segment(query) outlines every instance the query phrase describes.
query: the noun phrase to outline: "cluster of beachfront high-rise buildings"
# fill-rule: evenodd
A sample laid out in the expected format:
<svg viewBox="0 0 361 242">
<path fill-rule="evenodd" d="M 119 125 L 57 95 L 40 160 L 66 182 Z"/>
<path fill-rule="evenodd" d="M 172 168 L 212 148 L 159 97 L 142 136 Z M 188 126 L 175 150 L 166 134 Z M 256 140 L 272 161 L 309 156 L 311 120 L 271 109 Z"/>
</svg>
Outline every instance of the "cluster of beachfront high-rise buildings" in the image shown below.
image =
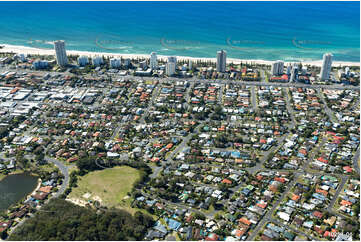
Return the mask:
<svg viewBox="0 0 361 242">
<path fill-rule="evenodd" d="M 66 66 L 68 63 L 65 46 L 65 41 L 59 40 L 54 42 L 54 46 L 56 57 L 57 64 L 61 66 Z M 323 58 L 320 75 L 320 80 L 324 81 L 329 79 L 330 77 L 332 63 L 332 59 L 333 55 L 330 53 L 323 54 Z M 223 50 L 217 52 L 216 63 L 216 72 L 226 72 L 227 52 Z M 168 57 L 167 62 L 165 65 L 165 75 L 171 76 L 175 74 L 177 65 L 177 58 L 173 56 L 172 57 Z M 271 74 L 274 76 L 284 75 L 284 62 L 279 60 L 272 63 L 271 68 Z M 297 76 L 300 71 L 297 63 L 288 64 L 286 74 L 290 76 L 290 81 L 296 81 Z M 158 69 L 158 63 L 157 54 L 153 51 L 150 56 L 149 63 L 149 67 L 152 69 Z M 116 58 L 110 59 L 110 64 L 111 68 L 119 68 L 121 65 L 121 60 Z M 78 59 L 78 63 L 80 66 L 84 66 L 88 64 L 89 60 L 87 56 L 79 56 Z M 103 57 L 93 57 L 92 60 L 92 64 L 96 66 L 103 64 Z M 131 60 L 127 59 L 123 61 L 125 65 L 129 65 Z M 192 62 L 193 61 L 189 60 L 188 69 L 192 69 Z"/>
<path fill-rule="evenodd" d="M 331 70 L 332 64 L 332 59 L 333 55 L 331 53 L 327 53 L 323 55 L 323 59 L 321 67 L 320 76 L 320 80 L 323 81 L 328 80 L 330 77 Z M 298 68 L 300 68 L 298 64 L 296 64 L 298 63 L 288 64 L 286 74 L 291 76 L 290 77 L 290 81 L 296 81 L 297 76 L 299 73 L 305 71 Z M 279 76 L 284 74 L 284 62 L 279 60 L 274 62 L 273 62 L 271 66 L 271 74 L 274 76 Z"/>
</svg>

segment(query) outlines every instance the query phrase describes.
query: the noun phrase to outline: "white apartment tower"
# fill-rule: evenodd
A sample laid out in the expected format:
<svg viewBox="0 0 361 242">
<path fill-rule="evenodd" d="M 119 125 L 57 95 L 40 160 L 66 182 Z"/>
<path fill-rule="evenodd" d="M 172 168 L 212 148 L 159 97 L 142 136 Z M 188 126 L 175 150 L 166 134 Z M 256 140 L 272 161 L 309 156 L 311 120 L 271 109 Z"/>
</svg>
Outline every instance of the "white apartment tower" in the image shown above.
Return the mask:
<svg viewBox="0 0 361 242">
<path fill-rule="evenodd" d="M 333 55 L 331 53 L 327 53 L 323 55 L 323 60 L 321 68 L 320 77 L 321 80 L 328 80 L 330 76 L 331 69 L 332 63 L 332 59 Z"/>
<path fill-rule="evenodd" d="M 66 66 L 68 63 L 68 61 L 65 48 L 65 42 L 62 40 L 57 40 L 59 41 L 54 41 L 54 47 L 56 56 L 57 64 L 61 66 Z"/>
<path fill-rule="evenodd" d="M 170 76 L 176 73 L 175 72 L 177 62 L 176 57 L 168 57 L 168 62 L 166 64 L 166 75 L 168 76 Z"/>
<path fill-rule="evenodd" d="M 173 56 L 169 56 L 171 57 L 168 57 L 168 62 L 178 63 L 177 62 L 177 58 Z"/>
<path fill-rule="evenodd" d="M 77 62 L 78 60 L 78 65 L 80 66 L 84 66 L 88 64 L 89 62 L 89 61 L 88 57 L 83 55 L 83 56 L 78 57 Z"/>
<path fill-rule="evenodd" d="M 121 66 L 121 60 L 116 58 L 112 58 L 111 60 L 110 58 L 110 67 L 113 68 L 120 68 Z"/>
<path fill-rule="evenodd" d="M 156 52 L 152 52 L 150 56 L 150 65 L 151 69 L 157 69 L 158 65 L 157 56 Z"/>
<path fill-rule="evenodd" d="M 279 60 L 277 61 L 272 63 L 271 70 L 272 75 L 282 75 L 283 73 L 284 66 L 284 62 Z"/>
<path fill-rule="evenodd" d="M 124 59 L 124 63 L 123 61 L 124 65 L 124 66 L 128 67 L 131 63 L 131 60 L 128 58 Z"/>
<path fill-rule="evenodd" d="M 294 63 L 291 71 L 290 81 L 293 82 L 291 81 L 295 82 L 297 80 L 298 72 L 298 64 Z"/>
<path fill-rule="evenodd" d="M 222 50 L 220 51 L 218 51 L 217 54 L 216 71 L 219 72 L 225 72 L 226 70 L 226 58 L 227 54 L 226 51 Z"/>
<path fill-rule="evenodd" d="M 103 64 L 104 62 L 103 58 L 99 56 L 95 56 L 97 57 L 93 57 L 92 60 L 92 64 L 95 66 L 99 66 Z"/>
<path fill-rule="evenodd" d="M 288 75 L 292 74 L 291 73 L 292 68 L 290 64 L 287 66 L 287 70 L 286 74 Z"/>
</svg>

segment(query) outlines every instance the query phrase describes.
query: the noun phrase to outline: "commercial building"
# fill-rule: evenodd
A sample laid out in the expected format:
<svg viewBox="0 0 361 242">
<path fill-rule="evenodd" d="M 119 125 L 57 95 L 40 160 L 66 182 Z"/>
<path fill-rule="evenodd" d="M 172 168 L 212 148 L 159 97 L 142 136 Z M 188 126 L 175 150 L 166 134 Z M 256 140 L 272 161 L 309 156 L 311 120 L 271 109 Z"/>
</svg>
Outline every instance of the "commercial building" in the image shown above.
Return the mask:
<svg viewBox="0 0 361 242">
<path fill-rule="evenodd" d="M 156 52 L 152 52 L 150 58 L 150 68 L 153 69 L 157 69 L 158 67 L 157 56 Z"/>
<path fill-rule="evenodd" d="M 56 56 L 57 64 L 61 66 L 66 66 L 68 63 L 68 61 L 65 48 L 65 42 L 63 40 L 59 40 L 54 42 L 54 47 Z"/>
<path fill-rule="evenodd" d="M 320 77 L 320 78 L 322 81 L 327 80 L 329 79 L 331 70 L 332 63 L 332 59 L 333 55 L 331 53 L 327 53 L 323 55 L 323 60 L 321 68 Z"/>
<path fill-rule="evenodd" d="M 217 56 L 216 71 L 219 72 L 225 72 L 226 70 L 226 55 L 227 55 L 226 51 L 222 50 L 217 52 Z"/>
</svg>

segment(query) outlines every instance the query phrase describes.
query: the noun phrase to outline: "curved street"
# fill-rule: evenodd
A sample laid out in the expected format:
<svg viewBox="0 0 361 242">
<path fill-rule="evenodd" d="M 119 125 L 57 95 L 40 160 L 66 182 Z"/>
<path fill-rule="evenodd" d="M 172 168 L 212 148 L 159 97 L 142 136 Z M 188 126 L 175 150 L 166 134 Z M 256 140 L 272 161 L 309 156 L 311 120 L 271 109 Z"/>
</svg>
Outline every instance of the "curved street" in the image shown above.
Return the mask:
<svg viewBox="0 0 361 242">
<path fill-rule="evenodd" d="M 64 178 L 60 188 L 54 196 L 54 197 L 58 197 L 62 194 L 63 194 L 68 185 L 69 181 L 69 173 L 68 169 L 71 168 L 65 165 L 61 162 L 53 158 L 46 156 L 45 159 L 48 162 L 52 163 L 59 168 L 59 169 L 64 176 Z"/>
</svg>

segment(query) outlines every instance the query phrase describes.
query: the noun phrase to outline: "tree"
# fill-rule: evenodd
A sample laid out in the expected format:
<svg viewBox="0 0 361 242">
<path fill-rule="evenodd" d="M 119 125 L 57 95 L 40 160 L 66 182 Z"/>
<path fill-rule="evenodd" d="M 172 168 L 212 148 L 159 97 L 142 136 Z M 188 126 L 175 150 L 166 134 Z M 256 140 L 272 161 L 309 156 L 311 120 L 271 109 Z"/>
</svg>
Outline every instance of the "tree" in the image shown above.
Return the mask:
<svg viewBox="0 0 361 242">
<path fill-rule="evenodd" d="M 124 210 L 112 209 L 99 213 L 95 210 L 78 206 L 64 200 L 54 198 L 41 209 L 48 211 L 45 213 L 39 212 L 33 217 L 26 220 L 24 224 L 12 233 L 9 240 L 35 240 L 41 238 L 41 240 L 104 240 L 108 241 L 123 240 L 142 240 L 147 231 L 154 223 L 153 219 L 149 216 L 142 213 L 138 212 L 133 216 Z M 51 216 L 48 215 L 51 211 Z"/>
<path fill-rule="evenodd" d="M 8 236 L 7 231 L 3 231 L 0 233 L 0 237 L 2 240 L 6 240 Z"/>
</svg>

